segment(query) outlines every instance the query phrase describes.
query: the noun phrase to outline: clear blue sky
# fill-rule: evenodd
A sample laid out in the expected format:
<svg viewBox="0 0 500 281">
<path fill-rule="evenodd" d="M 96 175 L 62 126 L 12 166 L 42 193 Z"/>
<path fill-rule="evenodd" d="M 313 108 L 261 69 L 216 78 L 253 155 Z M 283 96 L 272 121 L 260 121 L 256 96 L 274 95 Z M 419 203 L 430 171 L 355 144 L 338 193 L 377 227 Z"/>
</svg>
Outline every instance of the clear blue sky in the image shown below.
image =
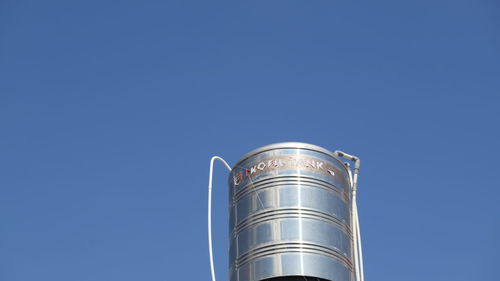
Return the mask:
<svg viewBox="0 0 500 281">
<path fill-rule="evenodd" d="M 500 137 L 500 4 L 496 0 L 412 1 L 293 1 L 41 1 L 1 0 L 0 5 L 0 281 L 210 280 L 206 239 L 206 190 L 209 157 L 217 153 L 234 164 L 243 154 L 259 146 L 282 141 L 302 141 L 359 155 L 363 162 L 359 186 L 360 216 L 365 249 L 366 279 L 370 281 L 444 281 L 499 280 L 500 242 L 500 170 L 498 165 Z M 216 177 L 214 236 L 219 281 L 227 281 L 227 200 L 226 171 L 218 165 Z"/>
</svg>

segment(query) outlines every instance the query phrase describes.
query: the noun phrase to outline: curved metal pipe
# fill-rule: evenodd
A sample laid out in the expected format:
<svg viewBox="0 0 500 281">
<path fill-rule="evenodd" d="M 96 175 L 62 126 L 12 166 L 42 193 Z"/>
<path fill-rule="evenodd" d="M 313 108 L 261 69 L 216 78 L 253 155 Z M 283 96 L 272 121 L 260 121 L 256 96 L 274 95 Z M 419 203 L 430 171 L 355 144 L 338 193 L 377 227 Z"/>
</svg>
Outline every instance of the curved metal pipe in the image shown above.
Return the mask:
<svg viewBox="0 0 500 281">
<path fill-rule="evenodd" d="M 211 271 L 212 281 L 216 281 L 216 280 L 213 257 L 212 238 L 212 224 L 211 220 L 212 202 L 212 190 L 213 172 L 213 168 L 215 160 L 217 160 L 223 163 L 230 172 L 232 170 L 229 164 L 222 158 L 218 156 L 213 156 L 210 161 L 209 181 L 208 186 L 208 243 L 209 249 L 210 267 Z"/>
</svg>

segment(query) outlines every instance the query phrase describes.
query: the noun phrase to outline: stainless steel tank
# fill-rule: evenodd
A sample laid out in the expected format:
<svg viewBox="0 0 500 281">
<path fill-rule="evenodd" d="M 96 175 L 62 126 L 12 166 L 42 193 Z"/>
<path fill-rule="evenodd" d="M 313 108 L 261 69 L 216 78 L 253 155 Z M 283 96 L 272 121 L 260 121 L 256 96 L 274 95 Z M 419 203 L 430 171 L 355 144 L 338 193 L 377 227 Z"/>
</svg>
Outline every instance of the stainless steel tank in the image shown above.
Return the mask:
<svg viewBox="0 0 500 281">
<path fill-rule="evenodd" d="M 348 170 L 340 159 L 328 150 L 314 145 L 288 142 L 270 145 L 259 148 L 245 155 L 232 169 L 229 179 L 229 207 L 230 211 L 229 224 L 229 267 L 230 281 L 257 281 L 270 279 L 274 281 L 297 280 L 310 280 L 353 281 L 351 217 L 351 194 Z"/>
</svg>

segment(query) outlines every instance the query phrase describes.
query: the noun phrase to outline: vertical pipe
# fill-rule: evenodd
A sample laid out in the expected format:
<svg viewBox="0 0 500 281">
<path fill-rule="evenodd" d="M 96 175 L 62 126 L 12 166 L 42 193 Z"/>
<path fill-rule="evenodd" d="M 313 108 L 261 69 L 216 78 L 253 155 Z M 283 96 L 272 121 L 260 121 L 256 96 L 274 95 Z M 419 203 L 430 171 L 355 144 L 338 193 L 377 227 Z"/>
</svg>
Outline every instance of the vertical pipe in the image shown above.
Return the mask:
<svg viewBox="0 0 500 281">
<path fill-rule="evenodd" d="M 208 241 L 209 253 L 210 265 L 212 281 L 216 281 L 216 280 L 213 257 L 212 238 L 212 224 L 211 220 L 212 202 L 212 190 L 213 172 L 213 168 L 215 160 L 218 160 L 224 164 L 229 171 L 231 171 L 231 168 L 225 160 L 220 157 L 216 156 L 213 156 L 210 161 L 209 179 L 208 188 Z"/>
<path fill-rule="evenodd" d="M 351 229 L 353 233 L 353 250 L 354 257 L 353 257 L 356 280 L 357 281 L 361 281 L 360 277 L 359 264 L 358 252 L 357 225 L 355 209 L 356 192 L 357 191 L 353 190 L 353 179 L 352 174 L 349 163 L 346 163 L 347 169 L 348 167 L 348 172 L 350 181 L 350 185 L 352 192 L 351 213 Z"/>
<path fill-rule="evenodd" d="M 349 173 L 351 181 L 352 195 L 352 205 L 353 223 L 352 221 L 353 229 L 353 234 L 354 260 L 356 276 L 356 281 L 364 281 L 364 272 L 362 250 L 361 239 L 357 206 L 356 198 L 357 190 L 357 183 L 360 165 L 360 160 L 357 156 L 350 155 L 341 151 L 335 151 L 335 154 L 340 157 L 353 161 L 355 165 L 354 168 L 354 174 L 353 178 L 349 167 Z"/>
</svg>

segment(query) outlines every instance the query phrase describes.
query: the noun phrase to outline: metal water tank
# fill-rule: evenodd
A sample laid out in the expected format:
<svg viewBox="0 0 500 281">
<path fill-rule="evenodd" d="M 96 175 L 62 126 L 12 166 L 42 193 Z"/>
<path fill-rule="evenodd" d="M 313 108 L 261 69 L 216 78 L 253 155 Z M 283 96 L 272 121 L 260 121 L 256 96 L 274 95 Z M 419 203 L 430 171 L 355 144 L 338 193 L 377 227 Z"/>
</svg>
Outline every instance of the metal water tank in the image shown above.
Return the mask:
<svg viewBox="0 0 500 281">
<path fill-rule="evenodd" d="M 229 179 L 229 221 L 229 267 L 230 281 L 251 281 L 268 280 L 277 281 L 308 280 L 354 281 L 353 269 L 351 219 L 351 193 L 348 170 L 341 160 L 331 151 L 311 144 L 288 142 L 264 146 L 248 153 L 233 167 Z"/>
</svg>

